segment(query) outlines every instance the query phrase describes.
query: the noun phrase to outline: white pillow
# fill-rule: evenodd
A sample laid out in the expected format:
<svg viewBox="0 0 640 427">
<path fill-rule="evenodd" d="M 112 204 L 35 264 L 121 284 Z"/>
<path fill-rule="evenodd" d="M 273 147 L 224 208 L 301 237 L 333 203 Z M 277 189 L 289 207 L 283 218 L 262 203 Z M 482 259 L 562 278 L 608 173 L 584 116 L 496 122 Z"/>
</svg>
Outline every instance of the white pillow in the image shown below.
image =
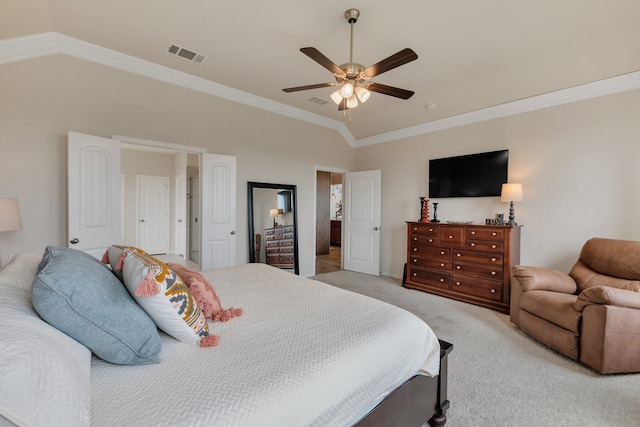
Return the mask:
<svg viewBox="0 0 640 427">
<path fill-rule="evenodd" d="M 19 255 L 11 258 L 7 266 L 0 271 L 0 361 L 0 415 L 18 426 L 77 426 L 90 424 L 90 372 L 91 352 L 85 347 L 40 319 L 31 304 L 31 284 L 36 276 L 40 257 Z"/>
</svg>

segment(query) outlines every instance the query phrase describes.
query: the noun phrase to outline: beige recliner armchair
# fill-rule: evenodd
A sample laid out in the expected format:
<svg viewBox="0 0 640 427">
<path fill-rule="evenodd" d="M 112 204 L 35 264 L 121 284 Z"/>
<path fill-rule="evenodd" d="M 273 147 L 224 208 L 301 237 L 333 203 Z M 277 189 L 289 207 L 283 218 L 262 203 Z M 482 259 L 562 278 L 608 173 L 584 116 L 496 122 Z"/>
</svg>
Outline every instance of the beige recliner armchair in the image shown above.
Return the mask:
<svg viewBox="0 0 640 427">
<path fill-rule="evenodd" d="M 511 295 L 510 320 L 526 333 L 550 347 L 571 358 L 579 361 L 604 374 L 615 373 L 640 372 L 640 242 L 597 238 L 592 238 L 583 246 L 578 260 L 568 275 L 558 271 L 535 267 L 517 265 L 512 268 Z"/>
</svg>

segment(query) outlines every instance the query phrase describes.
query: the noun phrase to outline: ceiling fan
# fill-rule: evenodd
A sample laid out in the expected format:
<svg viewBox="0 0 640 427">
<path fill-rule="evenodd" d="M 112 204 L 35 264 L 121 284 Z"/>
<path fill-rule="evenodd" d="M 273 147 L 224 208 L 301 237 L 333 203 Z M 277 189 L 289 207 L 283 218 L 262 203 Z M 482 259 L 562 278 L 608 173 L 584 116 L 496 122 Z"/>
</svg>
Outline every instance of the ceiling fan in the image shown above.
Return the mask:
<svg viewBox="0 0 640 427">
<path fill-rule="evenodd" d="M 345 12 L 345 17 L 350 26 L 351 35 L 350 42 L 350 55 L 349 62 L 338 66 L 315 48 L 311 47 L 304 47 L 299 50 L 335 75 L 336 82 L 330 82 L 282 89 L 287 93 L 327 87 L 340 86 L 331 96 L 332 100 L 338 105 L 338 110 L 341 111 L 358 107 L 358 101 L 365 102 L 369 97 L 371 91 L 403 99 L 409 99 L 415 92 L 370 81 L 373 77 L 417 59 L 417 55 L 412 49 L 406 48 L 366 68 L 361 64 L 353 62 L 353 28 L 360 15 L 359 10 L 351 8 Z"/>
</svg>

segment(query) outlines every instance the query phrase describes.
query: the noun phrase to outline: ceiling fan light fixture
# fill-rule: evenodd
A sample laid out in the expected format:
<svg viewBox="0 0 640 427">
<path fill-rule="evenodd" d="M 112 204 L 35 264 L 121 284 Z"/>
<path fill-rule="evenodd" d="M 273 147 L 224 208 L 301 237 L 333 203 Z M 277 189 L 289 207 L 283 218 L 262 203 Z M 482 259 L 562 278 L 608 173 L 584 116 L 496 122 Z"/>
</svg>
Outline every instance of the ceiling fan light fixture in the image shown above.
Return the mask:
<svg viewBox="0 0 640 427">
<path fill-rule="evenodd" d="M 351 97 L 347 98 L 346 104 L 347 108 L 352 109 L 357 107 L 358 105 L 358 100 L 356 95 L 352 95 Z"/>
<path fill-rule="evenodd" d="M 331 99 L 338 105 L 342 102 L 343 98 L 342 94 L 341 93 L 341 89 L 338 89 L 331 94 Z"/>
<path fill-rule="evenodd" d="M 356 86 L 355 89 L 355 93 L 360 102 L 365 102 L 369 99 L 371 92 L 367 89 L 364 87 L 360 86 Z"/>
<path fill-rule="evenodd" d="M 353 95 L 354 91 L 354 89 L 353 85 L 349 82 L 346 82 L 342 87 L 340 91 L 341 95 L 345 98 L 349 98 Z"/>
</svg>

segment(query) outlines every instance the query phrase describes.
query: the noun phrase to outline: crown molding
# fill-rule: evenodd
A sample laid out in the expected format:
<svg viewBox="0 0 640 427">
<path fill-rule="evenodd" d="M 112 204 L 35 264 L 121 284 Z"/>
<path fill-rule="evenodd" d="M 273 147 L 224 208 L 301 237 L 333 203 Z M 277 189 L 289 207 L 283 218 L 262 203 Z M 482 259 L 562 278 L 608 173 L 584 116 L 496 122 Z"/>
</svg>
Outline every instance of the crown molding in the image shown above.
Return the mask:
<svg viewBox="0 0 640 427">
<path fill-rule="evenodd" d="M 221 98 L 320 126 L 336 130 L 350 146 L 355 148 L 378 144 L 461 126 L 532 111 L 640 88 L 640 71 L 634 72 L 494 106 L 381 134 L 356 140 L 344 123 L 229 87 L 195 76 L 93 44 L 55 32 L 46 32 L 27 36 L 0 40 L 0 64 L 16 62 L 56 54 L 63 54 L 190 89 Z"/>
</svg>

